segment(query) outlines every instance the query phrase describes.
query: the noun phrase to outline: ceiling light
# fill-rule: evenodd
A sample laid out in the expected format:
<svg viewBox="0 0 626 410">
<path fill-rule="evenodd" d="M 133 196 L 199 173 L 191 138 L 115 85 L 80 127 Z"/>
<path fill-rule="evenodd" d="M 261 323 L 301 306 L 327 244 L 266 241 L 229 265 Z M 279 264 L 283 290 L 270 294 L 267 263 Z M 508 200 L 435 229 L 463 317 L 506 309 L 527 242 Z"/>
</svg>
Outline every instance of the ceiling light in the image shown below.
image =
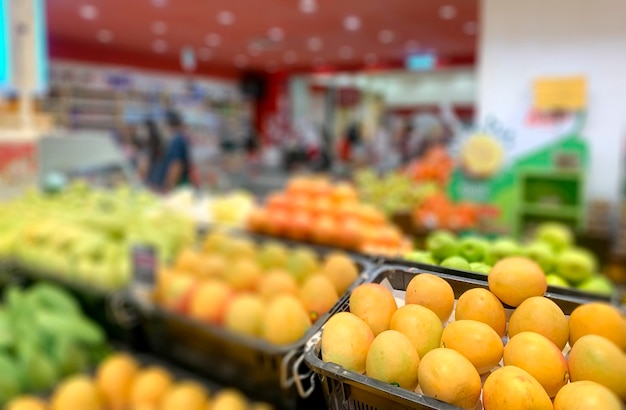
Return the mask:
<svg viewBox="0 0 626 410">
<path fill-rule="evenodd" d="M 163 53 L 167 51 L 168 45 L 166 41 L 162 39 L 158 39 L 153 41 L 152 46 L 153 51 L 157 53 Z"/>
<path fill-rule="evenodd" d="M 381 30 L 378 35 L 378 38 L 381 43 L 388 44 L 394 41 L 395 36 L 393 32 L 394 31 L 389 30 L 385 29 L 387 30 Z"/>
<path fill-rule="evenodd" d="M 97 36 L 98 41 L 102 43 L 109 43 L 112 41 L 113 37 L 113 33 L 109 30 L 106 29 L 102 29 L 98 31 Z"/>
<path fill-rule="evenodd" d="M 318 37 L 310 37 L 307 41 L 307 47 L 312 51 L 317 51 L 321 49 L 323 45 L 322 39 Z"/>
<path fill-rule="evenodd" d="M 248 62 L 248 58 L 244 55 L 237 55 L 234 59 L 234 65 L 239 68 L 243 68 L 247 66 Z"/>
<path fill-rule="evenodd" d="M 308 13 L 306 14 L 314 13 L 317 9 L 318 5 L 316 0 L 300 0 L 299 4 L 299 8 L 302 13 Z"/>
<path fill-rule="evenodd" d="M 88 4 L 84 4 L 86 5 L 82 5 L 79 9 L 79 13 L 82 18 L 86 20 L 93 20 L 97 18 L 98 14 L 98 10 L 95 6 Z"/>
<path fill-rule="evenodd" d="M 158 8 L 165 7 L 167 4 L 167 0 L 151 0 L 152 5 L 155 7 L 160 7 Z"/>
<path fill-rule="evenodd" d="M 364 60 L 365 64 L 369 65 L 373 65 L 377 63 L 378 62 L 378 58 L 376 54 L 372 53 L 369 53 L 364 56 Z"/>
<path fill-rule="evenodd" d="M 202 61 L 209 61 L 212 55 L 212 51 L 209 49 L 205 47 L 198 49 L 198 58 Z"/>
<path fill-rule="evenodd" d="M 221 43 L 221 37 L 220 35 L 215 33 L 211 33 L 206 36 L 205 39 L 206 44 L 212 47 L 218 47 Z"/>
<path fill-rule="evenodd" d="M 279 42 L 283 40 L 284 36 L 284 31 L 282 28 L 278 27 L 273 27 L 268 30 L 268 36 L 272 41 Z"/>
<path fill-rule="evenodd" d="M 455 18 L 457 13 L 457 9 L 454 6 L 450 5 L 444 5 L 439 8 L 439 17 L 445 20 L 450 20 Z"/>
<path fill-rule="evenodd" d="M 464 33 L 468 35 L 475 35 L 477 32 L 478 26 L 477 28 L 477 23 L 473 21 L 469 21 L 464 23 L 463 28 Z"/>
<path fill-rule="evenodd" d="M 290 51 L 285 52 L 283 56 L 283 61 L 288 64 L 294 64 L 297 60 L 297 53 L 294 51 L 290 50 Z"/>
<path fill-rule="evenodd" d="M 343 22 L 344 28 L 349 31 L 356 31 L 360 29 L 361 25 L 361 21 L 359 17 L 352 15 L 350 15 L 345 18 Z"/>
<path fill-rule="evenodd" d="M 348 46 L 342 46 L 339 51 L 339 54 L 342 59 L 348 59 L 352 57 L 353 55 L 353 49 Z"/>
<path fill-rule="evenodd" d="M 217 20 L 220 24 L 225 25 L 230 25 L 234 23 L 235 17 L 233 13 L 229 11 L 222 11 L 217 14 Z"/>
<path fill-rule="evenodd" d="M 156 21 L 152 23 L 152 30 L 153 34 L 158 35 L 162 35 L 166 33 L 168 28 L 167 24 L 165 22 L 161 21 Z"/>
</svg>

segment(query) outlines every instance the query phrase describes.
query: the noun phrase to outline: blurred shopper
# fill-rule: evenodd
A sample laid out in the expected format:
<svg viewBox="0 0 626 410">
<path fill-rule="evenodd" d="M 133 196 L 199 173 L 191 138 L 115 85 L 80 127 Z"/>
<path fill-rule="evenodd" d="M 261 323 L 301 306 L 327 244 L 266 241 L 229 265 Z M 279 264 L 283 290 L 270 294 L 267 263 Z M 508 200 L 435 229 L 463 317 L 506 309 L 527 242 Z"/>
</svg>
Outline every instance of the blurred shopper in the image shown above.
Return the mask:
<svg viewBox="0 0 626 410">
<path fill-rule="evenodd" d="M 185 133 L 185 128 L 182 119 L 178 113 L 170 110 L 166 115 L 166 122 L 168 130 L 167 140 L 162 145 L 158 142 L 160 138 L 158 131 L 155 125 L 149 125 L 149 135 L 148 140 L 152 139 L 153 142 L 148 144 L 147 154 L 148 160 L 146 179 L 148 186 L 156 191 L 166 193 L 180 186 L 185 185 L 190 183 L 191 166 L 188 137 Z"/>
<path fill-rule="evenodd" d="M 374 164 L 379 172 L 386 172 L 396 168 L 400 165 L 401 159 L 401 150 L 394 140 L 391 134 L 389 119 L 385 117 L 382 117 L 374 134 L 371 145 L 371 156 Z"/>
<path fill-rule="evenodd" d="M 142 145 L 141 153 L 138 157 L 137 162 L 137 171 L 142 181 L 151 187 L 157 187 L 159 184 L 159 176 L 163 165 L 164 153 L 163 140 L 160 132 L 154 120 L 150 119 L 145 121 L 144 125 L 144 129 L 142 133 L 144 141 Z"/>
</svg>

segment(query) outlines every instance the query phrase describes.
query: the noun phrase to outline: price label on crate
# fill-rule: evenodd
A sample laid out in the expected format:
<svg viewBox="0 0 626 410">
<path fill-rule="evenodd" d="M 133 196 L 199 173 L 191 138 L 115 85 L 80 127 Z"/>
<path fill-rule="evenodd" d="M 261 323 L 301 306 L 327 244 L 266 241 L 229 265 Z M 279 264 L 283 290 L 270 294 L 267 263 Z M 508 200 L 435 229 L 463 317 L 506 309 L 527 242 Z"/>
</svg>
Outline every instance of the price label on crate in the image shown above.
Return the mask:
<svg viewBox="0 0 626 410">
<path fill-rule="evenodd" d="M 134 280 L 135 284 L 145 287 L 151 288 L 155 286 L 156 278 L 156 274 L 158 263 L 158 257 L 156 248 L 154 246 L 146 244 L 136 244 L 132 246 L 131 254 L 131 258 Z"/>
</svg>

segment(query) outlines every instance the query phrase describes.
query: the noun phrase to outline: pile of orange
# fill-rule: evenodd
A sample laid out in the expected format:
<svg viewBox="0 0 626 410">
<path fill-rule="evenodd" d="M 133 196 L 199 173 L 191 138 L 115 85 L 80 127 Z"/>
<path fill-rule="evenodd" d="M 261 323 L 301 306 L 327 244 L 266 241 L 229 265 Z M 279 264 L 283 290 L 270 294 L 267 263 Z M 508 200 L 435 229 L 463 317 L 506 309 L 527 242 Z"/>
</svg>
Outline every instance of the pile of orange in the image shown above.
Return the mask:
<svg viewBox="0 0 626 410">
<path fill-rule="evenodd" d="M 377 254 L 398 254 L 410 247 L 399 229 L 390 223 L 382 212 L 376 208 L 359 202 L 357 190 L 350 184 L 345 182 L 333 183 L 324 177 L 295 177 L 288 182 L 285 190 L 271 194 L 267 199 L 264 207 L 257 208 L 250 213 L 248 220 L 248 228 L 254 232 L 325 245 Z"/>
<path fill-rule="evenodd" d="M 154 299 L 157 303 L 165 308 L 191 317 L 202 322 L 220 326 L 239 334 L 264 340 L 272 344 L 286 345 L 301 339 L 316 320 L 330 310 L 358 277 L 360 269 L 351 258 L 342 252 L 330 252 L 322 258 L 309 247 L 288 247 L 281 243 L 272 241 L 257 243 L 247 238 L 216 231 L 209 234 L 200 248 L 183 248 L 173 264 L 159 271 Z"/>
<path fill-rule="evenodd" d="M 76 375 L 60 383 L 51 396 L 49 405 L 38 397 L 22 396 L 14 399 L 6 406 L 7 410 L 89 410 L 118 409 L 205 410 L 209 408 L 213 410 L 244 410 L 248 409 L 271 410 L 272 406 L 265 403 L 250 403 L 242 393 L 233 389 L 225 389 L 218 392 L 213 396 L 199 383 L 187 380 L 176 381 L 166 369 L 156 366 L 141 368 L 132 356 L 119 352 L 107 358 L 99 367 L 93 379 L 85 375 Z"/>
<path fill-rule="evenodd" d="M 626 396 L 626 316 L 609 303 L 595 302 L 580 305 L 572 311 L 569 319 L 555 302 L 543 296 L 547 288 L 545 276 L 537 264 L 528 259 L 515 257 L 504 259 L 497 263 L 489 274 L 489 289 L 476 287 L 460 294 L 457 301 L 451 285 L 441 277 L 427 273 L 417 274 L 408 285 L 403 300 L 397 299 L 389 289 L 381 284 L 369 283 L 358 286 L 350 295 L 350 311 L 335 315 L 326 323 L 321 342 L 323 360 L 340 364 L 343 368 L 468 409 L 475 409 L 479 403 L 485 410 L 558 409 L 622 409 Z"/>
</svg>

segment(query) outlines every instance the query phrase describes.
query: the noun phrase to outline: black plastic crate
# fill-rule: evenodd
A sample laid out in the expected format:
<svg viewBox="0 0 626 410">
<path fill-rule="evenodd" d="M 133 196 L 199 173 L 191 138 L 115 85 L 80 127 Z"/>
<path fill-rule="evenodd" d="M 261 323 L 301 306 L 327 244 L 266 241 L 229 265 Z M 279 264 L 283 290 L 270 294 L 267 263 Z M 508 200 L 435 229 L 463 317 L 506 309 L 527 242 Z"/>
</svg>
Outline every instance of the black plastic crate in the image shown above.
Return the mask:
<svg viewBox="0 0 626 410">
<path fill-rule="evenodd" d="M 342 304 L 346 296 L 341 294 L 340 299 L 330 311 L 319 317 L 306 334 L 296 342 L 284 346 L 274 345 L 261 339 L 239 335 L 220 326 L 208 324 L 152 304 L 139 303 L 139 298 L 134 301 L 141 307 L 141 321 L 148 348 L 156 354 L 221 383 L 234 386 L 252 396 L 272 403 L 281 408 L 308 407 L 300 402 L 294 383 L 293 365 L 302 354 L 306 342 L 318 331 L 327 320 Z M 374 264 L 367 259 L 354 255 L 349 256 L 358 264 L 360 275 L 347 291 L 369 279 Z M 310 374 L 302 375 L 296 372 L 297 377 L 308 378 Z M 302 365 L 302 369 L 306 372 L 306 366 Z M 317 249 L 320 254 L 326 253 Z M 309 408 L 320 408 L 317 405 Z"/>
<path fill-rule="evenodd" d="M 376 380 L 365 375 L 346 370 L 338 364 L 322 361 L 321 356 L 321 339 L 322 329 L 308 341 L 304 355 L 304 362 L 318 377 L 311 380 L 313 386 L 308 389 L 312 391 L 317 383 L 321 384 L 327 406 L 334 410 L 386 410 L 390 409 L 407 410 L 437 409 L 446 410 L 459 408 L 432 398 Z M 467 290 L 478 287 L 488 289 L 487 276 L 480 279 L 474 278 L 472 274 L 463 276 L 439 272 L 445 268 L 434 270 L 402 265 L 385 265 L 374 270 L 370 278 L 370 282 L 379 283 L 387 279 L 395 290 L 406 290 L 409 283 L 418 273 L 430 273 L 442 277 L 452 286 L 456 299 Z M 544 295 L 552 300 L 568 315 L 578 306 L 591 300 L 568 295 L 554 294 L 549 291 Z M 336 312 L 349 311 L 349 299 L 345 298 L 342 304 Z M 298 378 L 296 385 L 300 392 L 305 396 L 307 392 Z"/>
</svg>

